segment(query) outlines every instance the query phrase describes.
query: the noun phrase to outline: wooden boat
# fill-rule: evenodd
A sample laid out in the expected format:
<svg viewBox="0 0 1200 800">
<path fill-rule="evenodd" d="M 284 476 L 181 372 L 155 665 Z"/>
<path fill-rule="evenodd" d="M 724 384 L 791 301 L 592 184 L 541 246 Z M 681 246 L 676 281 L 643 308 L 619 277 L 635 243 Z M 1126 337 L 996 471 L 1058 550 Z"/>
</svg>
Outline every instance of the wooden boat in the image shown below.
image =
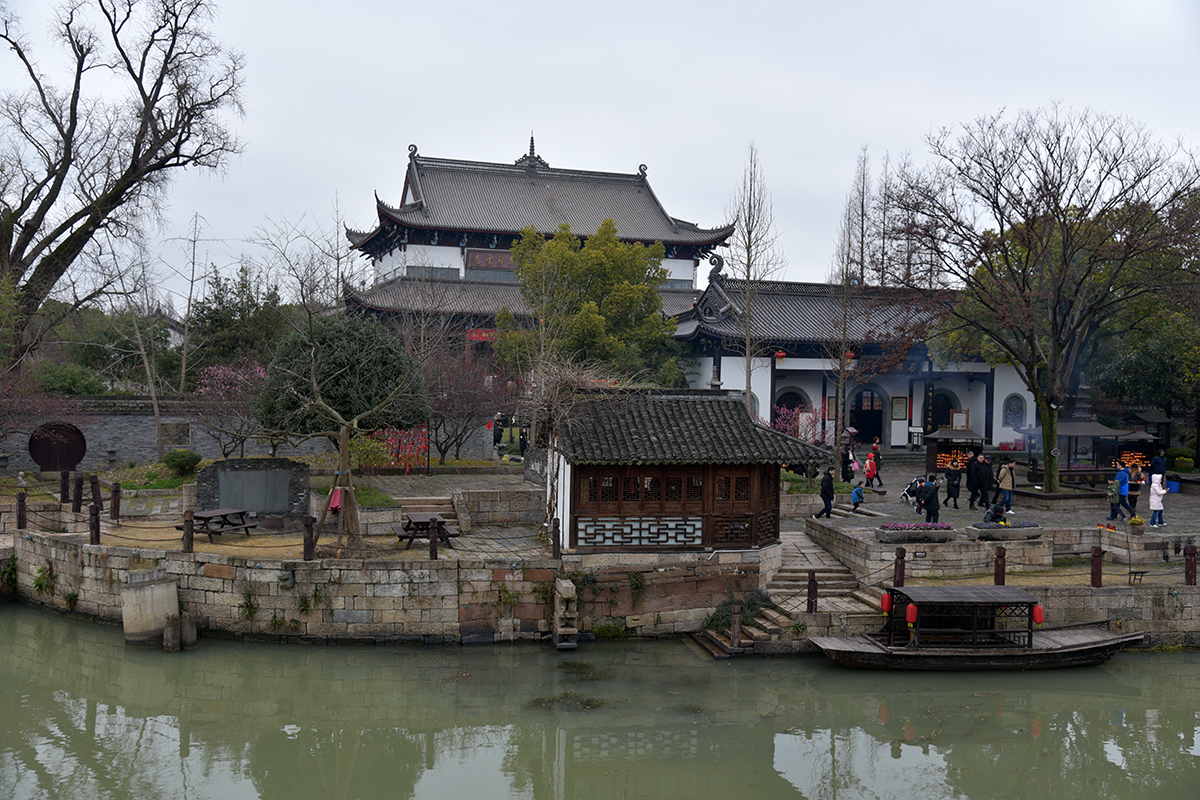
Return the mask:
<svg viewBox="0 0 1200 800">
<path fill-rule="evenodd" d="M 878 633 L 846 637 L 813 637 L 810 641 L 833 659 L 846 666 L 861 669 L 954 670 L 1024 670 L 1094 665 L 1107 661 L 1125 647 L 1142 642 L 1143 632 L 1115 634 L 1098 625 L 1081 625 L 1034 629 L 1041 610 L 1035 597 L 1022 590 L 1005 586 L 898 587 L 891 590 L 891 603 L 885 625 Z"/>
</svg>

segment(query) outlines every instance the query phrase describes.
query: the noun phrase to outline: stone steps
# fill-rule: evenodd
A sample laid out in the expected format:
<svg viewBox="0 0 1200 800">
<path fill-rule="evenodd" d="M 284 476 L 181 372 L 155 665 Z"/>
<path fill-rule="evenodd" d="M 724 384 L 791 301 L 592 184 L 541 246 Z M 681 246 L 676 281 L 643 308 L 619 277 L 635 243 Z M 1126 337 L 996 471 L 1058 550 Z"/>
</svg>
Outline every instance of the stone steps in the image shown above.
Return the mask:
<svg viewBox="0 0 1200 800">
<path fill-rule="evenodd" d="M 437 513 L 449 524 L 456 527 L 459 520 L 452 497 L 405 497 L 397 500 L 403 512 L 428 513 Z"/>
</svg>

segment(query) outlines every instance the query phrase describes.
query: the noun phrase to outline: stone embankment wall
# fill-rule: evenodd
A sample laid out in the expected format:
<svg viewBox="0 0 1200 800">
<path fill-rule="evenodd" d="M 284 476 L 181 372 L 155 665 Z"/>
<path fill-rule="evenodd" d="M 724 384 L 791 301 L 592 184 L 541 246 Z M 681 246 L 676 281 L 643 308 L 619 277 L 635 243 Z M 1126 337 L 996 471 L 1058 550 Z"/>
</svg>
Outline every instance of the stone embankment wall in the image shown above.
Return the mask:
<svg viewBox="0 0 1200 800">
<path fill-rule="evenodd" d="M 732 593 L 738 597 L 764 586 L 779 565 L 779 546 L 754 551 L 699 555 L 672 554 L 575 556 L 560 561 L 527 558 L 518 562 L 487 560 L 385 560 L 329 559 L 311 562 L 240 558 L 211 554 L 86 545 L 85 537 L 21 531 L 13 539 L 18 562 L 18 593 L 23 601 L 115 623 L 121 620 L 120 587 L 128 584 L 130 573 L 153 569 L 178 582 L 180 603 L 196 620 L 203 635 L 302 642 L 370 642 L 473 643 L 541 638 L 545 633 L 553 583 L 561 567 L 581 584 L 582 628 L 606 635 L 656 635 L 700 630 L 705 617 Z M 36 592 L 39 573 L 43 576 L 43 593 Z M 52 575 L 53 592 L 45 586 L 46 575 Z"/>
<path fill-rule="evenodd" d="M 1192 534 L 1157 534 L 1131 535 L 1121 531 L 1110 531 L 1093 528 L 1038 528 L 1039 538 L 999 542 L 962 539 L 944 543 L 884 544 L 875 540 L 872 534 L 859 536 L 843 533 L 833 526 L 811 519 L 806 522 L 807 531 L 813 541 L 832 554 L 862 581 L 872 585 L 891 580 L 896 548 L 901 545 L 907 550 L 906 574 L 916 577 L 951 577 L 992 572 L 996 547 L 1005 546 L 1007 570 L 1011 572 L 1049 571 L 1053 566 L 1053 552 L 1088 551 L 1098 545 L 1105 551 L 1105 560 L 1114 563 L 1137 565 L 1162 562 L 1164 553 L 1170 558 L 1181 559 L 1182 547 L 1200 542 L 1200 536 Z"/>
</svg>

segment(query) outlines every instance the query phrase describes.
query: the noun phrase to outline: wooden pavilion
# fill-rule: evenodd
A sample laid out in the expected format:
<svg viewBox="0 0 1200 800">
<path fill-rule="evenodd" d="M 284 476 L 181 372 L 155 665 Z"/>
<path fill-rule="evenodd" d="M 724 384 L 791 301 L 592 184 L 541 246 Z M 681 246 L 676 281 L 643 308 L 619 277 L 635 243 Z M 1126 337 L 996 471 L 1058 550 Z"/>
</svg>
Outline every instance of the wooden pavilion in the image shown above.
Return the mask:
<svg viewBox="0 0 1200 800">
<path fill-rule="evenodd" d="M 566 521 L 567 547 L 577 553 L 623 551 L 698 551 L 759 548 L 779 541 L 780 466 L 809 470 L 831 463 L 832 454 L 753 421 L 739 392 L 684 390 L 673 392 L 610 393 L 582 400 L 559 436 L 558 515 Z"/>
</svg>

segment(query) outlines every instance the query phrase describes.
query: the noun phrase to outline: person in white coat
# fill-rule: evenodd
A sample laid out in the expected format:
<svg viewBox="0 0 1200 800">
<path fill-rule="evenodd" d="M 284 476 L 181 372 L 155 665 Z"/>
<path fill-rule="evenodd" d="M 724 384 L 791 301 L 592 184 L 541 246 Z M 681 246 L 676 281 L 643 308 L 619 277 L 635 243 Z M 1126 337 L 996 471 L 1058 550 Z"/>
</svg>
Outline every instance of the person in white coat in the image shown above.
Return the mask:
<svg viewBox="0 0 1200 800">
<path fill-rule="evenodd" d="M 1163 519 L 1163 498 L 1167 493 L 1167 489 L 1162 485 L 1163 474 L 1154 474 L 1151 476 L 1150 497 L 1149 501 L 1151 512 L 1150 527 L 1162 527 L 1166 525 Z"/>
</svg>

